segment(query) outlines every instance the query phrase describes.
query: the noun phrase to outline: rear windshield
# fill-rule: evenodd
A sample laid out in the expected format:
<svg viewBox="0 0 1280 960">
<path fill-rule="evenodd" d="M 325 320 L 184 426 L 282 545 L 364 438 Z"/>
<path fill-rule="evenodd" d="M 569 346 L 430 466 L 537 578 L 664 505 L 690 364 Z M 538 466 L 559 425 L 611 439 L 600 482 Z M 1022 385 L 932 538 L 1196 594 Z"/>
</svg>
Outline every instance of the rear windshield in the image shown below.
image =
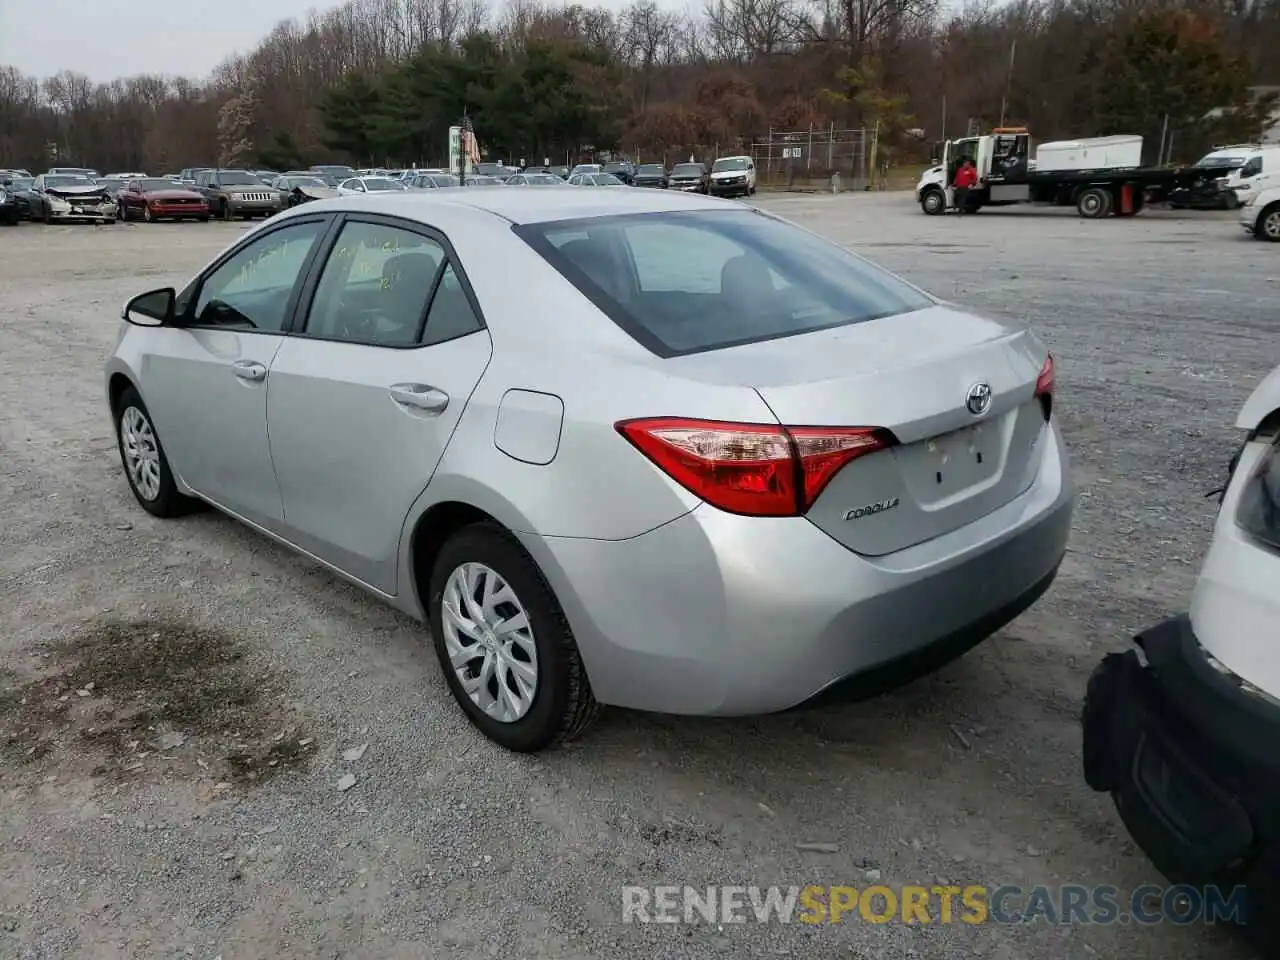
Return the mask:
<svg viewBox="0 0 1280 960">
<path fill-rule="evenodd" d="M 750 210 L 655 213 L 518 225 L 513 229 L 564 276 L 643 346 L 660 356 L 671 357 L 773 339 L 895 315 L 933 306 L 930 297 L 850 252 L 797 227 Z"/>
</svg>

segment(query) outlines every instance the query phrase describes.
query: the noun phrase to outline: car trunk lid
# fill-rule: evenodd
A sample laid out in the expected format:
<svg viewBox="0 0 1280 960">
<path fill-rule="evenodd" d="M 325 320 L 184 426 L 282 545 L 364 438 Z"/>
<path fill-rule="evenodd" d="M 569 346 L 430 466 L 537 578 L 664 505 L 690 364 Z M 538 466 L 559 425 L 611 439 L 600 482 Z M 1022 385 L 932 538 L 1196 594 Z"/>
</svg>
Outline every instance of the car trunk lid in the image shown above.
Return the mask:
<svg viewBox="0 0 1280 960">
<path fill-rule="evenodd" d="M 1046 353 L 1033 336 L 941 304 L 918 311 L 827 330 L 670 360 L 674 373 L 715 382 L 737 382 L 754 387 L 784 426 L 868 426 L 890 430 L 898 443 L 852 460 L 836 474 L 805 516 L 839 542 L 862 555 L 881 556 L 938 537 L 982 517 L 1023 493 L 1034 482 L 1038 444 L 1045 429 L 1046 409 L 1034 394 Z M 966 404 L 971 391 L 984 383 L 990 389 L 986 407 L 974 414 Z"/>
</svg>

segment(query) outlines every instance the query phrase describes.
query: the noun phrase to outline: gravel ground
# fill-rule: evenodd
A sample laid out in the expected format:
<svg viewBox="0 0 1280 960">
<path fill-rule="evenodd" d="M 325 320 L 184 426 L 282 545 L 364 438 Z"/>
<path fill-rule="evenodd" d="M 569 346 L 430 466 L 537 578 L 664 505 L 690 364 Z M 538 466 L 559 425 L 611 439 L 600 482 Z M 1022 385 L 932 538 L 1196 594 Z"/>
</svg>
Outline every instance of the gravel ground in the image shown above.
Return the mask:
<svg viewBox="0 0 1280 960">
<path fill-rule="evenodd" d="M 0 228 L 0 798 L 0 957 L 304 957 L 701 958 L 709 956 L 859 958 L 1238 958 L 1248 954 L 1221 930 L 1165 926 L 829 925 L 634 925 L 620 922 L 623 884 L 858 884 L 926 884 L 1113 884 L 1125 890 L 1157 878 L 1127 839 L 1109 802 L 1086 789 L 1079 770 L 1077 710 L 1089 669 L 1137 629 L 1184 607 L 1212 525 L 1214 488 L 1236 441 L 1230 425 L 1253 384 L 1280 360 L 1275 308 L 1277 249 L 1245 240 L 1231 216 L 1148 212 L 1130 221 L 1081 222 L 1072 211 L 985 211 L 975 218 L 925 218 L 903 194 L 762 200 L 950 300 L 1029 323 L 1056 352 L 1061 420 L 1081 493 L 1071 550 L 1050 594 L 1011 626 L 941 673 L 871 702 L 753 721 L 704 721 L 608 712 L 589 737 L 567 749 L 532 758 L 507 755 L 474 734 L 450 699 L 420 627 L 230 521 L 209 513 L 166 524 L 137 510 L 121 474 L 102 396 L 100 368 L 114 341 L 119 304 L 134 292 L 185 279 L 240 229 L 220 224 Z"/>
</svg>

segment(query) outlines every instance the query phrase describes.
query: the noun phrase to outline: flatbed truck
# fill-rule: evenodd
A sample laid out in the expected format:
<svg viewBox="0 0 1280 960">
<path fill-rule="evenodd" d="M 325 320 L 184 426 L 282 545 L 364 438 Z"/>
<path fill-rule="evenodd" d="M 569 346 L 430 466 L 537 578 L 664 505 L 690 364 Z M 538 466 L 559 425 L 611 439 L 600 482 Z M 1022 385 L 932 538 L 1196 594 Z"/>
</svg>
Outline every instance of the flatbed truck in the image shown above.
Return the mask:
<svg viewBox="0 0 1280 960">
<path fill-rule="evenodd" d="M 998 128 L 988 135 L 946 141 L 941 148 L 941 162 L 923 173 L 917 186 L 917 199 L 924 213 L 938 216 L 956 208 L 953 184 L 956 171 L 965 158 L 973 160 L 978 172 L 978 185 L 967 193 L 964 212 L 975 212 L 983 207 L 1028 204 L 1075 206 L 1081 218 L 1137 215 L 1148 202 L 1163 202 L 1177 189 L 1217 189 L 1210 173 L 1194 167 L 1174 168 L 1140 166 L 1142 137 L 1105 137 L 1041 144 L 1032 157 L 1030 133 L 1024 128 Z"/>
</svg>

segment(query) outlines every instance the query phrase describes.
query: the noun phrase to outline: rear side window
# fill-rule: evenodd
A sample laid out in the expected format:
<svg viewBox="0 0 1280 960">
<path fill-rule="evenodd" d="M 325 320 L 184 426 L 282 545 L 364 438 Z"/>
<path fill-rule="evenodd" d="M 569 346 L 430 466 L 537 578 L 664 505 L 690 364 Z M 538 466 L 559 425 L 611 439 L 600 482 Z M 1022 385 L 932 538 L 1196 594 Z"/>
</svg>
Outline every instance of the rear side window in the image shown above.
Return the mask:
<svg viewBox="0 0 1280 960">
<path fill-rule="evenodd" d="M 670 357 L 791 336 L 900 314 L 932 306 L 935 301 L 899 279 L 838 246 L 791 225 L 749 210 L 661 213 L 519 225 L 514 230 L 609 317 L 655 355 Z"/>
</svg>

